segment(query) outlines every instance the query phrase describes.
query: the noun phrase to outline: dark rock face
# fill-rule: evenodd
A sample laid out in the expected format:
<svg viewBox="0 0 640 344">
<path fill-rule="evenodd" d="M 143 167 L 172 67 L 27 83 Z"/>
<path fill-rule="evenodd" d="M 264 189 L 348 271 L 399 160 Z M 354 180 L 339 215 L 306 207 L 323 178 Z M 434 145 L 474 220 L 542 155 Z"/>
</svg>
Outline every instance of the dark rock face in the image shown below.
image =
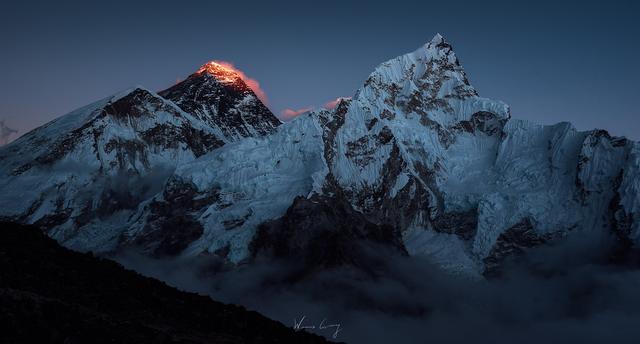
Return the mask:
<svg viewBox="0 0 640 344">
<path fill-rule="evenodd" d="M 469 121 L 461 121 L 452 127 L 453 131 L 464 131 L 470 133 L 474 133 L 478 131 L 482 132 L 489 136 L 498 134 L 501 136 L 504 134 L 503 129 L 507 121 L 507 119 L 498 116 L 490 112 L 484 111 L 473 113 Z"/>
<path fill-rule="evenodd" d="M 297 332 L 279 323 L 239 306 L 222 304 L 204 296 L 179 291 L 161 282 L 125 269 L 117 263 L 64 249 L 33 227 L 0 222 L 0 342 L 9 343 L 327 343 L 322 337 L 302 332 Z"/>
<path fill-rule="evenodd" d="M 627 160 L 629 151 L 631 146 L 631 142 L 625 138 L 613 137 L 605 130 L 592 130 L 582 143 L 582 149 L 578 157 L 578 163 L 575 183 L 577 190 L 577 197 L 583 204 L 587 203 L 590 196 L 606 193 L 617 190 L 621 180 L 616 180 L 623 172 L 622 162 Z M 615 174 L 606 175 L 602 174 L 595 176 L 589 171 L 594 165 L 598 163 L 595 152 L 610 149 L 621 158 L 610 166 L 617 170 Z"/>
<path fill-rule="evenodd" d="M 345 120 L 345 116 L 351 103 L 351 100 L 341 100 L 335 109 L 332 116 L 324 123 L 323 134 L 323 142 L 324 146 L 323 153 L 326 162 L 328 166 L 332 165 L 336 156 L 336 147 L 335 138 L 338 131 L 344 124 Z M 326 177 L 323 187 L 323 192 L 330 195 L 342 196 L 342 191 L 337 182 L 331 170 Z"/>
<path fill-rule="evenodd" d="M 613 190 L 615 190 L 614 195 L 609 204 L 610 221 L 612 230 L 616 236 L 623 240 L 629 240 L 632 224 L 634 223 L 633 218 L 633 214 L 627 214 L 621 204 L 621 198 L 618 190 L 622 181 L 624 172 L 622 169 L 614 182 Z"/>
<path fill-rule="evenodd" d="M 239 227 L 243 225 L 246 221 L 252 214 L 253 213 L 251 209 L 249 209 L 249 210 L 244 216 L 237 218 L 222 221 L 223 227 L 224 225 L 225 230 L 232 230 Z"/>
<path fill-rule="evenodd" d="M 614 195 L 609 204 L 609 221 L 611 229 L 617 241 L 611 253 L 610 259 L 613 263 L 624 264 L 640 265 L 640 249 L 634 244 L 630 238 L 632 228 L 634 221 L 634 215 L 627 213 L 621 203 L 621 199 L 619 191 L 618 191 L 623 178 L 624 171 L 622 169 L 614 183 Z"/>
<path fill-rule="evenodd" d="M 333 174 L 334 162 L 337 151 L 336 135 L 338 131 L 344 124 L 346 115 L 349 109 L 350 102 L 342 102 L 336 109 L 331 121 L 326 125 L 323 137 L 324 145 L 324 155 L 330 170 L 325 180 L 323 192 L 328 195 L 333 195 L 347 200 L 362 213 L 369 222 L 388 228 L 393 232 L 406 229 L 420 212 L 437 212 L 442 210 L 443 204 L 435 186 L 434 172 L 425 166 L 419 161 L 407 162 L 400 150 L 400 144 L 388 126 L 379 124 L 379 120 L 372 120 L 367 125 L 369 133 L 360 137 L 356 140 L 347 142 L 345 156 L 357 165 L 363 167 L 371 163 L 377 150 L 384 146 L 389 147 L 390 151 L 389 155 L 382 165 L 380 173 L 381 177 L 380 182 L 372 185 L 363 185 L 356 189 L 344 188 L 337 183 Z M 414 166 L 420 177 L 411 175 L 403 187 L 394 192 L 393 189 L 401 173 L 406 170 L 411 162 Z M 392 118 L 396 115 L 387 113 L 386 118 Z"/>
<path fill-rule="evenodd" d="M 382 145 L 388 144 L 394 138 L 389 128 L 386 126 L 377 134 L 372 134 L 360 137 L 358 140 L 351 142 L 347 142 L 347 151 L 346 156 L 351 160 L 355 162 L 360 166 L 366 166 L 371 161 L 373 153 Z"/>
<path fill-rule="evenodd" d="M 196 157 L 200 156 L 211 150 L 224 145 L 223 141 L 212 134 L 184 123 L 179 126 L 166 123 L 161 123 L 140 133 L 141 140 L 135 141 L 114 142 L 110 140 L 105 148 L 107 153 L 114 149 L 118 149 L 118 154 L 122 155 L 122 151 L 126 152 L 135 157 L 136 152 L 143 156 L 145 148 L 150 145 L 164 149 L 176 149 L 181 142 L 192 151 Z M 154 114 L 160 111 L 166 112 L 179 119 L 183 116 L 176 108 L 169 105 L 162 99 L 145 90 L 137 89 L 126 96 L 105 106 L 103 113 L 120 121 L 134 121 L 143 117 L 153 118 Z"/>
<path fill-rule="evenodd" d="M 123 240 L 143 248 L 146 251 L 151 252 L 156 256 L 176 255 L 183 251 L 188 245 L 200 237 L 204 231 L 202 224 L 196 220 L 206 205 L 219 201 L 218 190 L 213 189 L 200 193 L 194 185 L 177 180 L 170 180 L 167 184 L 162 197 L 151 202 L 148 206 L 150 214 L 141 233 L 138 233 L 132 243 L 127 237 Z"/>
<path fill-rule="evenodd" d="M 380 118 L 388 120 L 394 120 L 396 116 L 396 114 L 386 109 L 385 109 L 379 114 Z"/>
<path fill-rule="evenodd" d="M 364 215 L 355 211 L 347 201 L 339 197 L 328 197 L 314 196 L 310 198 L 298 197 L 282 218 L 261 224 L 250 246 L 253 256 L 264 255 L 277 258 L 297 260 L 309 269 L 345 265 L 349 265 L 367 270 L 372 268 L 366 262 L 366 247 L 384 246 L 402 254 L 406 254 L 400 239 L 400 232 L 388 225 L 378 225 L 368 220 Z"/>
<path fill-rule="evenodd" d="M 212 134 L 194 128 L 189 126 L 182 126 L 178 127 L 161 124 L 146 131 L 141 134 L 143 140 L 147 143 L 158 147 L 169 148 L 177 148 L 178 143 L 183 142 L 189 147 L 197 158 L 214 149 L 223 146 L 224 142 Z"/>
<path fill-rule="evenodd" d="M 458 235 L 462 240 L 471 240 L 476 234 L 478 218 L 477 209 L 472 209 L 464 212 L 455 212 L 445 213 L 432 220 L 432 225 L 435 230 L 439 232 Z"/>
<path fill-rule="evenodd" d="M 334 160 L 335 156 L 336 145 L 334 141 L 337 133 L 340 128 L 344 125 L 346 112 L 347 112 L 351 102 L 350 100 L 341 100 L 339 104 L 338 104 L 330 121 L 325 125 L 323 135 L 324 149 L 323 153 L 326 161 L 329 166 L 331 166 Z"/>
<path fill-rule="evenodd" d="M 153 112 L 161 110 L 166 111 L 173 111 L 171 107 L 167 105 L 160 99 L 154 96 L 148 91 L 138 88 L 125 96 L 113 102 L 111 102 L 104 107 L 104 113 L 115 118 L 122 120 L 128 120 L 130 117 L 137 118 L 148 116 L 150 112 Z"/>
<path fill-rule="evenodd" d="M 526 218 L 508 229 L 499 236 L 496 243 L 488 256 L 483 260 L 485 264 L 485 275 L 490 276 L 496 276 L 500 275 L 500 269 L 502 264 L 507 258 L 519 255 L 523 253 L 525 249 L 535 247 L 543 244 L 553 239 L 550 235 L 542 236 L 536 233 L 530 219 Z"/>
<path fill-rule="evenodd" d="M 207 73 L 195 73 L 181 83 L 159 93 L 163 97 L 172 101 L 184 111 L 212 126 L 220 129 L 225 137 L 232 140 L 255 135 L 264 135 L 272 133 L 281 123 L 266 106 L 262 103 L 248 86 L 241 80 L 231 83 L 221 83 L 213 76 Z"/>
</svg>

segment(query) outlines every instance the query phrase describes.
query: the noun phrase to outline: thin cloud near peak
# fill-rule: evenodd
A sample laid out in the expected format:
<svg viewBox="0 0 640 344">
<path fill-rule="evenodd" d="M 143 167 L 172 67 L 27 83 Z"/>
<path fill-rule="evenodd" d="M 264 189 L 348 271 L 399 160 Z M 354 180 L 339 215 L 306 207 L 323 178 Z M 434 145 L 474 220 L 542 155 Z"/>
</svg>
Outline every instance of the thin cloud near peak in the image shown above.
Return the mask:
<svg viewBox="0 0 640 344">
<path fill-rule="evenodd" d="M 352 98 L 350 97 L 337 97 L 337 98 L 328 102 L 323 105 L 324 108 L 329 110 L 333 109 L 338 105 L 340 101 L 344 100 L 348 100 Z"/>
<path fill-rule="evenodd" d="M 314 108 L 313 106 L 310 106 L 297 109 L 286 108 L 280 112 L 280 118 L 285 121 L 288 121 L 306 112 L 312 111 Z M 338 105 L 340 101 L 345 100 L 351 99 L 351 97 L 338 97 L 334 99 L 325 103 L 324 103 L 322 107 L 328 110 L 332 110 Z"/>
<path fill-rule="evenodd" d="M 287 108 L 281 111 L 281 119 L 287 121 L 292 119 L 303 113 L 313 110 L 313 108 L 311 107 L 304 107 L 306 108 L 294 109 Z"/>
</svg>

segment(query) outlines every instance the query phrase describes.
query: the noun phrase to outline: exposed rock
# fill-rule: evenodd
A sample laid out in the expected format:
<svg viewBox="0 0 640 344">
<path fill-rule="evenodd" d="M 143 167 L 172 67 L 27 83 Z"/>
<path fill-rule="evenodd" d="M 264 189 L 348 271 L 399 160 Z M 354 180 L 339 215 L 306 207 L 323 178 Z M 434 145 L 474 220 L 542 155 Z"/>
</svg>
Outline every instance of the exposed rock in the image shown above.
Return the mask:
<svg viewBox="0 0 640 344">
<path fill-rule="evenodd" d="M 378 225 L 371 222 L 362 214 L 355 211 L 347 201 L 341 198 L 316 196 L 309 199 L 298 196 L 282 218 L 264 223 L 259 228 L 251 244 L 251 251 L 254 256 L 262 255 L 302 262 L 304 266 L 310 269 L 316 269 L 341 265 L 351 265 L 367 270 L 372 268 L 367 263 L 365 250 L 367 246 L 378 245 L 393 249 L 397 252 L 405 253 L 398 231 L 389 225 Z"/>
<path fill-rule="evenodd" d="M 522 254 L 525 249 L 539 246 L 551 239 L 551 235 L 541 235 L 537 234 L 531 221 L 527 217 L 508 229 L 500 235 L 489 256 L 484 259 L 485 267 L 485 275 L 490 276 L 500 275 L 500 268 L 505 259 Z"/>
<path fill-rule="evenodd" d="M 476 130 L 491 136 L 497 134 L 501 136 L 503 135 L 503 128 L 507 121 L 507 120 L 487 111 L 481 111 L 473 114 L 470 120 L 466 121 L 461 121 L 452 127 L 453 130 L 462 130 L 473 134 Z"/>
<path fill-rule="evenodd" d="M 172 101 L 184 111 L 192 115 L 213 127 L 219 128 L 225 138 L 232 141 L 245 137 L 270 134 L 281 124 L 280 120 L 260 101 L 254 93 L 241 79 L 237 79 L 232 82 L 225 82 L 217 79 L 215 75 L 205 72 L 199 72 L 193 74 L 183 81 L 159 93 L 163 97 Z"/>
<path fill-rule="evenodd" d="M 150 215 L 142 230 L 131 237 L 130 233 L 123 238 L 124 243 L 129 243 L 141 247 L 157 256 L 176 255 L 183 251 L 188 245 L 200 237 L 203 233 L 202 224 L 197 220 L 204 206 L 220 201 L 218 190 L 214 189 L 200 193 L 194 185 L 178 180 L 170 180 L 161 199 L 155 199 L 146 206 Z"/>
<path fill-rule="evenodd" d="M 478 218 L 477 209 L 469 209 L 471 210 L 460 212 L 449 212 L 438 216 L 431 222 L 433 227 L 436 231 L 444 233 L 455 234 L 464 240 L 469 240 L 475 236 L 478 223 Z"/>
</svg>

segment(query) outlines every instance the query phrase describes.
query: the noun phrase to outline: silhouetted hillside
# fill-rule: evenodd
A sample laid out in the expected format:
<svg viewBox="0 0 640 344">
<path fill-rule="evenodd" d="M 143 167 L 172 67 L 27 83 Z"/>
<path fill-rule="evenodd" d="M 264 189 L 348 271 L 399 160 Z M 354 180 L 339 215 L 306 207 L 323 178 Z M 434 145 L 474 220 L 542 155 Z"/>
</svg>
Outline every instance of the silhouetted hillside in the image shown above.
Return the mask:
<svg viewBox="0 0 640 344">
<path fill-rule="evenodd" d="M 234 305 L 226 305 L 212 300 L 208 297 L 180 291 L 152 278 L 144 277 L 114 262 L 65 249 L 33 227 L 0 222 L 0 343 L 233 343 L 326 343 L 321 337 L 302 332 L 298 332 L 259 314 Z"/>
</svg>

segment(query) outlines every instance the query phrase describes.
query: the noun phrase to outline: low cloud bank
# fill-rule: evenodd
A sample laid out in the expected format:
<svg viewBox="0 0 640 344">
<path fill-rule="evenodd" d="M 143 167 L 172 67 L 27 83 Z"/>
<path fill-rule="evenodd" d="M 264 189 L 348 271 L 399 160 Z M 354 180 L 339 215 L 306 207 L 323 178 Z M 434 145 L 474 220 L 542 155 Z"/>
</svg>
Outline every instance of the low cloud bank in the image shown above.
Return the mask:
<svg viewBox="0 0 640 344">
<path fill-rule="evenodd" d="M 303 326 L 319 325 L 326 318 L 325 325 L 341 324 L 336 340 L 351 343 L 537 343 L 541 342 L 618 343 L 635 342 L 640 336 L 640 271 L 635 264 L 611 264 L 611 253 L 617 243 L 613 238 L 606 237 L 599 240 L 573 235 L 553 245 L 529 250 L 525 255 L 506 263 L 501 277 L 489 280 L 476 280 L 444 273 L 424 258 L 400 256 L 385 252 L 371 258 L 372 274 L 346 267 L 300 275 L 300 266 L 287 262 L 260 261 L 231 270 L 214 257 L 183 260 L 149 259 L 131 252 L 121 254 L 116 259 L 127 267 L 160 279 L 181 289 L 210 295 L 217 300 L 244 305 L 292 327 L 304 317 Z M 330 339 L 335 335 L 335 327 L 311 330 Z"/>
</svg>

